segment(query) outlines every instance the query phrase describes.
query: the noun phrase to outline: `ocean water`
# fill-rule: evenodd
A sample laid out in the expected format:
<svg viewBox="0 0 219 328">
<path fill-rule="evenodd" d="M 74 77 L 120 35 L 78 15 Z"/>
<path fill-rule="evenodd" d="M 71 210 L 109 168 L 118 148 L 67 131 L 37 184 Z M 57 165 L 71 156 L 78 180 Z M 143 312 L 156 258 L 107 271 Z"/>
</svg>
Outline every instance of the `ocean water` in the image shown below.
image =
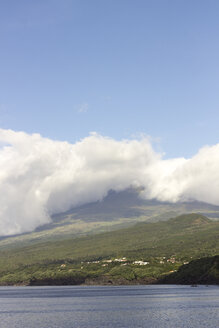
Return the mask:
<svg viewBox="0 0 219 328">
<path fill-rule="evenodd" d="M 55 287 L 0 287 L 0 328 L 7 328 L 99 328 L 105 327 L 110 328 L 122 327 L 127 328 L 138 328 L 142 327 L 155 328 L 179 328 L 183 327 L 196 328 L 215 328 L 219 327 L 219 287 L 215 286 L 203 286 L 193 287 L 189 286 L 161 285 L 151 285 L 147 286 L 77 286 Z"/>
</svg>

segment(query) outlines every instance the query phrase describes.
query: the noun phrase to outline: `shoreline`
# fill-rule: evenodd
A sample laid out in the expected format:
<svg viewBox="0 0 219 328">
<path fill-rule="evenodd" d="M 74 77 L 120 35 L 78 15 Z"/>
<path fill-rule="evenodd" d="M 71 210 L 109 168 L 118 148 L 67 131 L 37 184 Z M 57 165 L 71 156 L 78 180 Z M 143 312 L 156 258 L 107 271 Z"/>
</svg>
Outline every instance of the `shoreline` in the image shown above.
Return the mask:
<svg viewBox="0 0 219 328">
<path fill-rule="evenodd" d="M 173 285 L 189 286 L 193 287 L 204 286 L 208 287 L 209 286 L 218 286 L 219 288 L 219 284 L 215 283 L 199 283 L 201 282 L 193 283 L 184 283 L 186 282 L 180 283 L 165 283 L 161 281 L 158 280 L 154 281 L 156 280 L 145 283 L 147 282 L 138 281 L 122 282 L 115 281 L 112 283 L 101 283 L 96 281 L 92 281 L 92 283 L 88 282 L 80 283 L 76 284 L 56 283 L 51 283 L 47 284 L 45 281 L 45 283 L 39 282 L 32 284 L 25 282 L 13 284 L 1 284 L 0 287 L 52 287 L 56 286 L 57 287 L 78 286 L 82 286 L 87 287 L 92 286 L 96 287 L 101 286 L 131 286 L 141 286 L 154 285 L 158 285 L 175 286 Z"/>
</svg>

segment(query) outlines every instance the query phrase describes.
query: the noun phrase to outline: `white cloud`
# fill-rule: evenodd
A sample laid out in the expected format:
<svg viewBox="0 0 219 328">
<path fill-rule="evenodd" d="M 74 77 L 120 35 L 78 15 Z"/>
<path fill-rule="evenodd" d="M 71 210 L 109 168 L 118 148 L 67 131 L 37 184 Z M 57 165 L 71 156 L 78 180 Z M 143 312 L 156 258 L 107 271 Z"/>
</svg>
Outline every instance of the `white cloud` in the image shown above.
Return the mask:
<svg viewBox="0 0 219 328">
<path fill-rule="evenodd" d="M 67 210 L 72 207 L 81 204 L 102 199 L 111 188 L 117 191 L 123 190 L 131 186 L 142 186 L 146 189 L 142 192 L 142 197 L 174 202 L 181 200 L 192 199 L 208 202 L 219 205 L 219 144 L 211 147 L 204 147 L 191 159 L 178 158 L 169 160 L 163 160 L 162 155 L 154 151 L 148 139 L 118 141 L 98 135 L 94 133 L 88 137 L 74 144 L 46 139 L 37 134 L 29 135 L 23 132 L 18 132 L 0 129 L 0 235 L 7 235 L 31 231 L 37 227 L 50 221 L 50 215 L 54 213 Z"/>
<path fill-rule="evenodd" d="M 79 113 L 83 113 L 87 112 L 88 108 L 89 108 L 89 104 L 85 102 L 81 104 L 78 106 L 78 111 Z"/>
</svg>

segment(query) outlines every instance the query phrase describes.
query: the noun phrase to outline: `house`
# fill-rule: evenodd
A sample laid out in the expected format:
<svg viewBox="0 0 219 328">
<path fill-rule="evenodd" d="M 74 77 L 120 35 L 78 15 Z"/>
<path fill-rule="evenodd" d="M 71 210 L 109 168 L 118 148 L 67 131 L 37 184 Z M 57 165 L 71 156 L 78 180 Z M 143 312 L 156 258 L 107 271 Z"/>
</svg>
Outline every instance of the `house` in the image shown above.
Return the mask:
<svg viewBox="0 0 219 328">
<path fill-rule="evenodd" d="M 138 261 L 134 261 L 133 264 L 138 265 L 148 265 L 149 263 L 150 262 Z"/>
</svg>

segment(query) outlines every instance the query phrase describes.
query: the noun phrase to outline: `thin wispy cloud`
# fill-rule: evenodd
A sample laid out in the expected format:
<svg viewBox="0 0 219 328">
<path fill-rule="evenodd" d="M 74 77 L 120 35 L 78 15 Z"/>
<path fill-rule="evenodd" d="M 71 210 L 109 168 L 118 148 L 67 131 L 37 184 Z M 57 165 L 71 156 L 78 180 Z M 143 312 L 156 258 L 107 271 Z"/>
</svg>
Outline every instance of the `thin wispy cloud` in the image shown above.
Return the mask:
<svg viewBox="0 0 219 328">
<path fill-rule="evenodd" d="M 79 113 L 86 113 L 88 111 L 89 105 L 87 102 L 83 102 L 85 103 L 81 103 L 81 104 L 77 106 L 77 109 Z"/>
</svg>

